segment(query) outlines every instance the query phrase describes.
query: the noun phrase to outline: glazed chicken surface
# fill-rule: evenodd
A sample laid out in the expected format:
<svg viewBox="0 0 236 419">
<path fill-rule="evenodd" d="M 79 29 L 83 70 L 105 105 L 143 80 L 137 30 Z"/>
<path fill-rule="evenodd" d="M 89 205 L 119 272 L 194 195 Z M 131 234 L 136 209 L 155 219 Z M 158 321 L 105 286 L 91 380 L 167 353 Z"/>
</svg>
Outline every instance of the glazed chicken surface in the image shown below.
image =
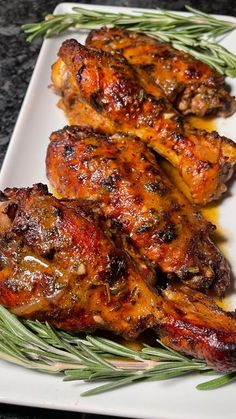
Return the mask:
<svg viewBox="0 0 236 419">
<path fill-rule="evenodd" d="M 95 201 L 98 205 L 105 218 L 109 220 L 113 229 L 126 234 L 131 240 L 136 249 L 151 262 L 153 266 L 168 274 L 169 278 L 176 276 L 193 288 L 205 290 L 211 287 L 221 296 L 230 285 L 230 270 L 227 262 L 210 238 L 215 227 L 205 220 L 201 215 L 176 188 L 168 179 L 155 158 L 154 154 L 137 138 L 122 134 L 117 134 L 109 137 L 87 129 L 76 126 L 70 126 L 53 133 L 48 148 L 46 162 L 48 178 L 54 190 L 60 196 L 70 198 L 81 198 Z"/>
<path fill-rule="evenodd" d="M 203 294 L 184 286 L 171 286 L 162 291 L 152 287 L 152 273 L 140 259 L 134 259 L 124 250 L 116 246 L 109 236 L 109 231 L 102 231 L 92 216 L 90 208 L 86 212 L 86 204 L 73 200 L 59 200 L 49 194 L 46 187 L 40 184 L 28 189 L 6 189 L 1 195 L 0 218 L 0 250 L 1 260 L 0 283 L 0 302 L 15 313 L 23 317 L 45 321 L 69 331 L 92 331 L 96 329 L 103 329 L 111 331 L 128 339 L 133 339 L 146 329 L 150 328 L 159 335 L 162 341 L 171 347 L 204 360 L 218 371 L 232 371 L 236 369 L 236 318 L 231 314 L 223 311 L 208 297 Z"/>
<path fill-rule="evenodd" d="M 230 140 L 224 137 L 220 137 L 216 132 L 209 133 L 193 128 L 171 105 L 158 87 L 159 96 L 150 95 L 144 87 L 147 83 L 146 78 L 141 82 L 133 66 L 131 66 L 123 56 L 85 47 L 74 40 L 67 40 L 62 45 L 59 52 L 59 59 L 54 65 L 52 71 L 52 80 L 56 91 L 62 95 L 61 105 L 65 110 L 70 122 L 81 125 L 90 125 L 108 134 L 123 132 L 139 136 L 141 140 L 160 154 L 176 167 L 190 191 L 190 195 L 195 203 L 202 204 L 219 197 L 226 190 L 225 183 L 232 175 L 232 168 L 236 161 L 236 145 Z"/>
<path fill-rule="evenodd" d="M 161 42 L 148 35 L 118 28 L 110 28 L 103 28 L 91 31 L 86 42 L 86 46 L 97 48 L 110 52 L 118 52 L 124 55 L 130 64 L 134 65 L 135 69 L 146 77 L 148 82 L 146 86 L 151 85 L 155 85 L 159 87 L 178 110 L 185 115 L 190 114 L 194 114 L 198 116 L 203 116 L 209 114 L 215 114 L 226 117 L 232 114 L 236 109 L 236 103 L 235 98 L 230 95 L 224 85 L 224 77 L 211 67 L 183 51 L 179 51 L 167 43 Z"/>
</svg>

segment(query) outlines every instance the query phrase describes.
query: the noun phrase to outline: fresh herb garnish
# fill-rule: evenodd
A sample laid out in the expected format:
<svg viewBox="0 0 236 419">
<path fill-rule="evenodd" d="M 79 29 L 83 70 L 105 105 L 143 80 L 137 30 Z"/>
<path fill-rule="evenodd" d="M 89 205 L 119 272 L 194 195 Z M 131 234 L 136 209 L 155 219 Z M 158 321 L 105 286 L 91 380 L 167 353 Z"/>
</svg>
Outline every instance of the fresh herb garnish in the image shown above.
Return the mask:
<svg viewBox="0 0 236 419">
<path fill-rule="evenodd" d="M 136 381 L 157 381 L 189 374 L 195 372 L 216 373 L 208 367 L 204 361 L 190 358 L 167 347 L 157 340 L 157 347 L 146 345 L 140 350 L 134 350 L 108 339 L 96 336 L 84 336 L 74 335 L 55 329 L 48 324 L 35 321 L 21 321 L 4 307 L 0 305 L 0 358 L 27 368 L 34 369 L 51 374 L 64 373 L 64 381 L 79 380 L 90 382 L 97 382 L 106 381 L 104 384 L 82 393 L 83 396 L 89 396 L 130 384 Z M 214 380 L 198 385 L 197 388 L 203 390 L 218 388 L 236 379 L 236 372 L 219 376 Z"/>
<path fill-rule="evenodd" d="M 187 16 L 174 13 L 166 10 L 158 9 L 158 11 L 126 13 L 105 12 L 86 9 L 79 7 L 73 7 L 71 13 L 56 15 L 47 15 L 43 21 L 35 23 L 29 23 L 22 26 L 23 31 L 27 34 L 27 41 L 31 42 L 40 35 L 47 37 L 55 36 L 64 32 L 70 28 L 87 29 L 95 29 L 101 26 L 125 28 L 129 30 L 140 31 L 144 32 L 165 42 L 171 42 L 174 47 L 185 51 L 213 67 L 221 73 L 232 77 L 236 77 L 236 56 L 217 42 L 218 37 L 232 31 L 236 28 L 236 23 L 219 19 L 202 12 L 189 6 L 185 6 L 188 11 L 193 14 Z"/>
</svg>

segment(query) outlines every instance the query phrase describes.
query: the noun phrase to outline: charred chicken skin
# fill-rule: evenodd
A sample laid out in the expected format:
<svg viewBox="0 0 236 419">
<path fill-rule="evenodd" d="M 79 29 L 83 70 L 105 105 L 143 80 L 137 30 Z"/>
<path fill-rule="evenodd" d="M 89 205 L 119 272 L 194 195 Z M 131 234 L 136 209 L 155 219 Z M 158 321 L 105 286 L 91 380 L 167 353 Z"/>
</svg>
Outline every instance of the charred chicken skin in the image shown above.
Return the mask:
<svg viewBox="0 0 236 419">
<path fill-rule="evenodd" d="M 70 126 L 51 134 L 51 141 L 48 148 L 46 161 L 48 178 L 54 190 L 61 196 L 69 198 L 77 198 L 90 199 L 96 201 L 105 217 L 111 221 L 111 226 L 129 236 L 138 251 L 150 261 L 153 265 L 171 276 L 177 276 L 193 288 L 205 290 L 212 286 L 219 295 L 223 294 L 230 284 L 230 271 L 226 260 L 212 242 L 210 236 L 215 227 L 205 220 L 201 215 L 175 187 L 170 182 L 158 164 L 152 152 L 138 139 L 122 134 L 118 134 L 108 137 L 90 130 L 76 126 Z"/>
<path fill-rule="evenodd" d="M 232 114 L 236 109 L 236 103 L 235 98 L 231 96 L 224 86 L 224 77 L 211 67 L 183 51 L 180 51 L 172 47 L 171 44 L 161 42 L 149 36 L 144 34 L 117 28 L 102 28 L 100 29 L 91 31 L 86 42 L 87 46 L 110 52 L 118 52 L 124 55 L 130 64 L 134 65 L 137 70 L 144 74 L 148 81 L 148 85 L 155 85 L 161 88 L 164 93 L 177 109 L 185 115 L 190 114 L 194 114 L 198 116 L 203 116 L 209 114 L 216 114 L 226 117 Z"/>
<path fill-rule="evenodd" d="M 83 46 L 74 40 L 67 40 L 62 45 L 59 51 L 59 60 L 54 64 L 52 72 L 52 79 L 55 89 L 62 95 L 63 105 L 71 122 L 86 125 L 90 118 L 94 127 L 102 129 L 106 133 L 124 132 L 136 135 L 176 167 L 190 191 L 193 201 L 199 204 L 203 204 L 220 196 L 226 188 L 224 184 L 232 174 L 232 168 L 236 161 L 236 145 L 230 140 L 224 137 L 220 137 L 216 132 L 209 133 L 193 128 L 172 106 L 160 90 L 160 97 L 148 94 L 144 88 L 144 83 L 148 84 L 145 78 L 140 85 L 140 79 L 134 69 L 121 54 L 116 55 Z M 87 104 L 84 113 L 81 102 Z"/>
<path fill-rule="evenodd" d="M 152 274 L 139 259 L 133 260 L 123 249 L 118 249 L 106 233 L 101 230 L 91 218 L 90 213 L 86 214 L 85 205 L 80 206 L 79 201 L 59 200 L 47 193 L 47 188 L 42 185 L 36 185 L 32 188 L 24 189 L 8 189 L 1 195 L 0 224 L 0 248 L 1 260 L 0 283 L 0 302 L 14 312 L 26 318 L 37 319 L 41 321 L 47 321 L 56 326 L 71 331 L 92 331 L 96 329 L 106 329 L 131 340 L 149 327 L 159 335 L 163 342 L 176 349 L 205 360 L 218 371 L 232 371 L 236 369 L 236 320 L 234 316 L 221 310 L 209 297 L 183 286 L 179 288 L 173 286 L 158 291 L 150 285 L 149 279 Z"/>
</svg>

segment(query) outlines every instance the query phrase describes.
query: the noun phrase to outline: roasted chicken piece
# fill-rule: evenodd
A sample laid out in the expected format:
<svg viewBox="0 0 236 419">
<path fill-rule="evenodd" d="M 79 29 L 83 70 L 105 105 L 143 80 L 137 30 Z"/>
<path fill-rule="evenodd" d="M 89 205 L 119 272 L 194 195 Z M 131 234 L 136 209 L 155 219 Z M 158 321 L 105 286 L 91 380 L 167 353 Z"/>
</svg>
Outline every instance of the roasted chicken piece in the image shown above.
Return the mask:
<svg viewBox="0 0 236 419">
<path fill-rule="evenodd" d="M 230 95 L 224 84 L 224 77 L 214 69 L 190 55 L 174 48 L 168 43 L 163 43 L 154 38 L 144 34 L 117 28 L 108 29 L 104 27 L 100 29 L 91 31 L 85 45 L 110 52 L 118 52 L 124 55 L 130 64 L 134 65 L 137 71 L 144 73 L 148 81 L 147 85 L 156 85 L 160 87 L 164 93 L 177 109 L 185 115 L 190 114 L 194 114 L 198 116 L 203 116 L 209 114 L 215 114 L 226 117 L 232 114 L 236 109 L 236 103 L 235 98 Z"/>
<path fill-rule="evenodd" d="M 154 316 L 150 310 L 152 304 L 153 290 L 149 289 L 149 282 L 153 281 L 153 272 L 137 259 L 134 263 L 127 253 L 117 247 L 108 236 L 91 218 L 91 209 L 75 200 L 59 200 L 49 194 L 46 186 L 39 184 L 27 189 L 6 189 L 1 197 L 0 228 L 0 252 L 1 260 L 0 283 L 0 302 L 19 316 L 47 321 L 68 330 L 91 330 L 101 327 L 131 338 L 148 326 L 148 319 Z M 141 298 L 148 298 L 148 308 L 142 313 L 144 306 L 144 300 L 137 305 L 136 319 L 129 323 L 128 318 L 136 301 L 140 280 L 146 290 Z"/>
<path fill-rule="evenodd" d="M 52 79 L 55 89 L 62 95 L 63 105 L 69 118 L 78 124 L 85 118 L 84 126 L 89 120 L 89 109 L 92 108 L 91 115 L 91 123 L 95 122 L 95 127 L 102 128 L 105 133 L 126 132 L 136 135 L 176 167 L 189 189 L 194 203 L 204 204 L 212 199 L 219 197 L 226 188 L 224 184 L 232 174 L 232 167 L 236 161 L 236 145 L 230 140 L 224 137 L 220 137 L 216 132 L 209 133 L 191 127 L 187 121 L 177 113 L 163 94 L 158 97 L 147 94 L 140 82 L 134 69 L 123 56 L 110 54 L 99 50 L 86 48 L 74 40 L 67 40 L 62 45 L 59 51 L 59 61 L 53 66 Z M 84 114 L 81 101 L 87 105 Z"/>
<path fill-rule="evenodd" d="M 70 126 L 52 134 L 47 153 L 46 165 L 48 178 L 54 190 L 62 197 L 91 199 L 97 202 L 104 216 L 112 222 L 112 226 L 128 236 L 140 253 L 148 259 L 154 266 L 159 268 L 170 276 L 175 275 L 192 287 L 205 290 L 212 286 L 219 295 L 223 294 L 230 284 L 230 271 L 226 260 L 212 242 L 210 237 L 215 227 L 205 220 L 201 215 L 176 188 L 168 179 L 157 162 L 152 152 L 139 139 L 123 134 L 117 134 L 110 137 L 76 126 Z"/>
<path fill-rule="evenodd" d="M 92 331 L 96 329 L 106 329 L 129 339 L 133 339 L 146 329 L 153 329 L 165 343 L 171 347 L 196 357 L 203 358 L 218 371 L 234 371 L 236 367 L 236 320 L 234 316 L 221 310 L 210 298 L 196 291 L 192 291 L 187 287 L 169 287 L 164 290 L 155 290 L 148 281 L 152 274 L 139 259 L 134 260 L 123 250 L 117 248 L 111 240 L 90 217 L 90 211 L 86 213 L 84 203 L 81 208 L 79 201 L 59 200 L 48 194 L 46 186 L 36 184 L 33 188 L 23 189 L 6 189 L 1 196 L 0 223 L 0 250 L 1 260 L 0 283 L 0 302 L 15 313 L 23 317 L 45 321 L 69 331 Z"/>
</svg>

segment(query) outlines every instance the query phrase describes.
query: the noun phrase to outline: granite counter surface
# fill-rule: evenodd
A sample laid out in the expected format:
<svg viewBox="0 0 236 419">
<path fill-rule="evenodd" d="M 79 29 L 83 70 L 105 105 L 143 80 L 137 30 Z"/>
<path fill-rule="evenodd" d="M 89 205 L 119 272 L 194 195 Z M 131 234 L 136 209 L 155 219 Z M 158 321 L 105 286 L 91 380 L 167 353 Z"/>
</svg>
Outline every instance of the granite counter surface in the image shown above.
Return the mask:
<svg viewBox="0 0 236 419">
<path fill-rule="evenodd" d="M 59 2 L 58 0 L 14 0 L 8 1 L 0 0 L 0 113 L 1 117 L 0 132 L 0 164 L 2 163 L 22 102 L 38 55 L 42 40 L 37 38 L 31 45 L 26 42 L 25 37 L 20 28 L 23 23 L 40 20 L 47 14 L 51 12 Z M 236 0 L 216 0 L 212 1 L 202 0 L 169 0 L 168 2 L 164 0 L 102 0 L 95 1 L 84 0 L 80 3 L 87 3 L 125 6 L 154 8 L 157 7 L 166 8 L 174 10 L 183 10 L 186 3 L 208 13 L 225 14 L 236 16 Z M 53 416 L 55 419 L 64 418 L 95 418 L 95 415 L 84 415 L 84 414 L 46 411 L 41 409 L 28 408 L 4 405 L 0 405 L 0 419 L 32 418 L 39 419 L 46 419 Z"/>
</svg>

